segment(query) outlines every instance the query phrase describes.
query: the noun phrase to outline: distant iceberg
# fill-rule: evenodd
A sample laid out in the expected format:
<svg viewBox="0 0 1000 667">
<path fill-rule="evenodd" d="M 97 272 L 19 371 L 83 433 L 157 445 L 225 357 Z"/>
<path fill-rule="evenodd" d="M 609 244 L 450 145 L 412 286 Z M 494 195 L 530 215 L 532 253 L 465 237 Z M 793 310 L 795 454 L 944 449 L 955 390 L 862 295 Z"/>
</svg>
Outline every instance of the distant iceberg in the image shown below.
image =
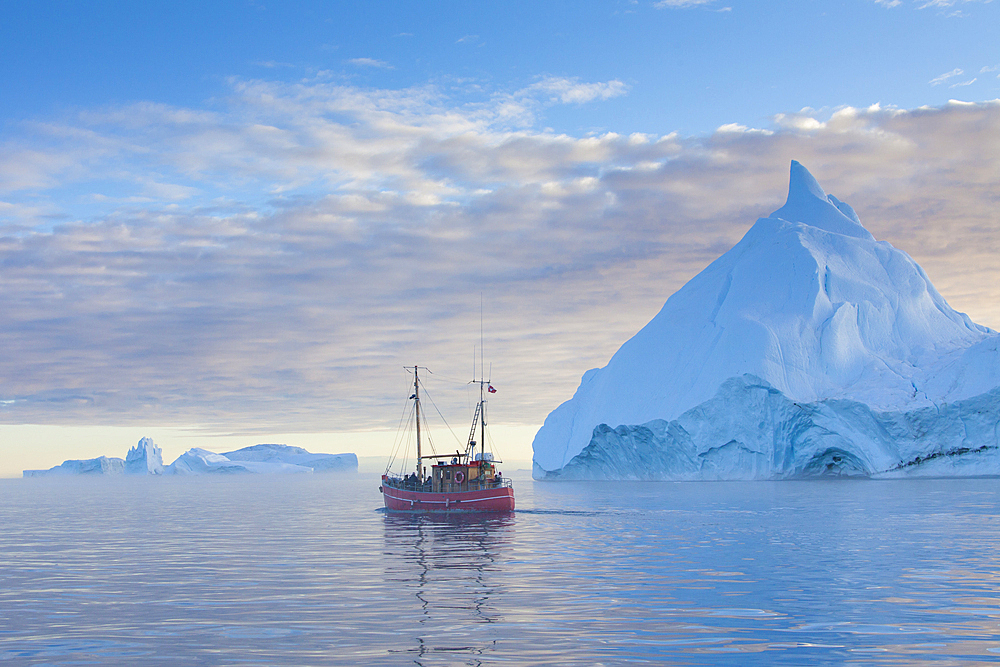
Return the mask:
<svg viewBox="0 0 1000 667">
<path fill-rule="evenodd" d="M 335 472 L 358 472 L 358 459 L 354 453 L 333 454 L 311 453 L 302 448 L 279 444 L 260 444 L 221 454 L 198 448 L 188 450 L 167 467 L 163 465 L 161 449 L 149 437 L 143 437 L 127 454 L 126 459 L 103 457 L 86 460 L 70 460 L 49 470 L 23 470 L 23 477 L 36 477 L 52 475 L 159 475 L 244 474 Z"/>
<path fill-rule="evenodd" d="M 34 477 L 68 475 L 120 475 L 125 473 L 125 460 L 118 458 L 111 458 L 103 456 L 97 458 L 84 460 L 66 460 L 61 465 L 45 470 L 23 470 L 23 477 Z"/>
<path fill-rule="evenodd" d="M 825 193 L 805 167 L 792 161 L 787 203 L 768 217 L 757 220 L 741 241 L 672 295 L 655 318 L 618 350 L 606 367 L 587 372 L 573 397 L 551 413 L 533 441 L 533 476 L 538 479 L 767 479 L 824 475 L 906 476 L 915 475 L 999 475 L 1000 467 L 1000 335 L 950 308 L 912 257 L 884 242 L 875 241 L 850 206 Z"/>
<path fill-rule="evenodd" d="M 165 474 L 179 474 L 184 475 L 201 474 L 266 473 L 305 473 L 335 471 L 356 471 L 358 464 L 356 454 L 313 454 L 301 448 L 284 445 L 264 444 L 247 447 L 224 454 L 218 454 L 199 448 L 191 448 L 165 469 Z"/>
<path fill-rule="evenodd" d="M 143 437 L 134 448 L 130 449 L 125 459 L 124 470 L 126 474 L 151 475 L 163 474 L 162 450 L 156 446 L 151 438 Z"/>
<path fill-rule="evenodd" d="M 264 473 L 312 473 L 312 468 L 274 461 L 269 462 L 235 461 L 222 454 L 218 454 L 199 448 L 192 448 L 183 454 L 165 469 L 165 474 L 180 475 Z"/>
<path fill-rule="evenodd" d="M 223 454 L 232 461 L 294 464 L 310 468 L 315 472 L 333 472 L 358 471 L 358 460 L 356 455 L 352 453 L 333 454 L 311 453 L 302 448 L 280 444 L 258 444 Z"/>
</svg>

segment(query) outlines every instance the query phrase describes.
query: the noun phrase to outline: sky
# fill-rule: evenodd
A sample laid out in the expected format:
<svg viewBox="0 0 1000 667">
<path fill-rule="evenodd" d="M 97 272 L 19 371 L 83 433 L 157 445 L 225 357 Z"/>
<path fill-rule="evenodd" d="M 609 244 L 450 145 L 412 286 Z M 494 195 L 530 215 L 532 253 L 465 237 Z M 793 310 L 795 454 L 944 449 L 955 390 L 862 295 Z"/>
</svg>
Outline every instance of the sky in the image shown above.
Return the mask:
<svg viewBox="0 0 1000 667">
<path fill-rule="evenodd" d="M 853 206 L 871 233 L 914 256 L 949 303 L 981 324 L 1000 330 L 1000 39 L 1000 3 L 974 0 L 873 0 L 761 2 L 694 0 L 555 2 L 0 2 L 0 476 L 100 455 L 121 456 L 143 436 L 153 436 L 168 462 L 193 445 L 221 452 L 260 442 L 281 442 L 319 451 L 381 457 L 390 451 L 410 378 L 403 366 L 425 365 L 428 394 L 463 441 L 476 396 L 469 389 L 481 343 L 491 383 L 490 418 L 499 452 L 514 462 L 530 459 L 531 438 L 548 413 L 572 395 L 584 371 L 601 365 L 658 311 L 668 297 L 785 200 L 790 159 L 800 160 L 829 192 Z"/>
</svg>

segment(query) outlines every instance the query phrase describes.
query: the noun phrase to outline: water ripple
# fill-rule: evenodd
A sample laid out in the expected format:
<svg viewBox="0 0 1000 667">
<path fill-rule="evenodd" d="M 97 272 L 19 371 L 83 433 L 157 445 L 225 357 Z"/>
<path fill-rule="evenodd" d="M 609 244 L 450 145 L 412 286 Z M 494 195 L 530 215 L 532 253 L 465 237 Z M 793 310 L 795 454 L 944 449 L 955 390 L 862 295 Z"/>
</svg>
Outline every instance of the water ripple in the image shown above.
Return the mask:
<svg viewBox="0 0 1000 667">
<path fill-rule="evenodd" d="M 420 664 L 517 665 L 659 663 L 768 665 L 835 664 L 994 663 L 1000 649 L 1000 538 L 996 480 L 925 480 L 880 482 L 540 484 L 517 478 L 518 511 L 510 515 L 438 517 L 381 513 L 376 479 L 316 475 L 308 478 L 246 477 L 220 479 L 4 480 L 0 484 L 0 659 L 26 665 L 113 664 Z"/>
</svg>

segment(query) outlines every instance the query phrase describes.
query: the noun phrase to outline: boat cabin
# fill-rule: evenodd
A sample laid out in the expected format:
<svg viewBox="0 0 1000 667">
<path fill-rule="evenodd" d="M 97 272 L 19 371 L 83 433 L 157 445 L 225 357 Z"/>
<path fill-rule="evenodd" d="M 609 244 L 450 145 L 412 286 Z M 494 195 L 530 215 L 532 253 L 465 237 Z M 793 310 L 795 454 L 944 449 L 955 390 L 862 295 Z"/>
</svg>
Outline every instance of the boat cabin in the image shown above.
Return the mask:
<svg viewBox="0 0 1000 667">
<path fill-rule="evenodd" d="M 431 492 L 444 493 L 493 488 L 501 484 L 501 480 L 491 456 L 487 453 L 483 455 L 477 455 L 477 460 L 471 461 L 463 461 L 463 457 L 453 457 L 450 463 L 437 463 L 432 466 L 431 485 Z"/>
</svg>

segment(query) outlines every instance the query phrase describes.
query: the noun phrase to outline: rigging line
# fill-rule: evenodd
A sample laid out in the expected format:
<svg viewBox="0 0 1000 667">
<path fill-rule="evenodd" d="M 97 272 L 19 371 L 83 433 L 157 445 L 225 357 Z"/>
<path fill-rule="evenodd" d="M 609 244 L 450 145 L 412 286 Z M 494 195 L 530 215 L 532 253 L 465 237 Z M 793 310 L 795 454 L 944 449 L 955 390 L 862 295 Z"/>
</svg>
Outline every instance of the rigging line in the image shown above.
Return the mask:
<svg viewBox="0 0 1000 667">
<path fill-rule="evenodd" d="M 407 414 L 407 408 L 409 407 L 408 402 L 403 404 L 401 411 L 400 420 L 397 426 L 396 439 L 397 441 L 403 428 L 404 420 Z M 394 450 L 397 443 L 394 440 Z"/>
<path fill-rule="evenodd" d="M 427 393 L 425 387 L 425 395 L 431 403 L 434 408 L 444 424 L 455 439 L 457 443 L 461 446 L 461 442 L 458 438 L 454 431 L 443 415 L 431 396 Z"/>
<path fill-rule="evenodd" d="M 487 431 L 487 438 L 489 442 L 490 448 L 501 461 L 504 459 L 499 449 L 495 444 L 495 442 L 490 431 Z"/>
<path fill-rule="evenodd" d="M 401 447 L 406 440 L 409 429 L 404 427 L 404 423 L 408 427 L 413 415 L 413 407 L 411 406 L 408 416 L 405 406 L 401 416 L 393 446 L 390 453 L 389 461 L 386 467 L 386 474 L 390 470 L 397 456 Z"/>
<path fill-rule="evenodd" d="M 460 379 L 446 375 L 436 374 L 432 374 L 434 375 L 433 379 L 436 380 L 444 380 L 442 381 L 458 384 L 465 384 L 469 381 L 462 379 Z"/>
<path fill-rule="evenodd" d="M 416 413 L 415 420 L 419 420 L 418 428 L 422 425 L 424 429 L 425 438 L 433 455 L 437 455 L 430 429 L 427 424 L 426 415 L 420 420 L 420 413 Z M 424 396 L 421 398 L 427 398 L 433 403 L 433 401 L 428 394 L 425 383 L 423 380 L 418 379 L 419 385 L 424 389 Z M 433 375 L 433 372 L 425 367 L 421 367 L 429 373 Z M 414 408 L 416 408 L 416 401 L 414 401 Z"/>
<path fill-rule="evenodd" d="M 406 436 L 409 431 L 404 425 L 408 425 L 412 418 L 412 414 L 414 406 L 407 401 L 403 405 L 393 446 L 391 450 L 391 454 L 387 470 L 390 468 L 396 457 L 401 444 L 406 441 Z M 407 391 L 409 388 L 410 384 L 407 380 Z M 409 408 L 409 416 L 407 413 Z"/>
<path fill-rule="evenodd" d="M 434 444 L 432 434 L 426 420 L 426 416 L 425 415 L 422 421 L 424 438 L 430 448 L 432 455 L 436 456 L 437 454 Z M 430 398 L 424 387 L 424 395 L 421 400 L 424 398 Z"/>
</svg>

